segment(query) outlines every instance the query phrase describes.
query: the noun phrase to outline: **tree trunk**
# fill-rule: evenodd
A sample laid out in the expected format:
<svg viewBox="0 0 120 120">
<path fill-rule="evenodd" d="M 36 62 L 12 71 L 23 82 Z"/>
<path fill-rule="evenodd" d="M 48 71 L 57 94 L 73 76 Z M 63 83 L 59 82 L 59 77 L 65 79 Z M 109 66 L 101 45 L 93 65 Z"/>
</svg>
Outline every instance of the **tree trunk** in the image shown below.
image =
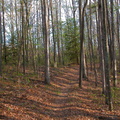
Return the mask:
<svg viewBox="0 0 120 120">
<path fill-rule="evenodd" d="M 48 18 L 48 1 L 46 0 L 44 0 L 42 1 L 43 5 L 43 21 L 44 19 L 43 24 L 44 28 L 43 29 L 44 32 L 43 33 L 44 40 L 45 50 L 45 82 L 46 84 L 50 84 L 50 75 L 49 60 L 49 32 L 48 25 L 49 25 L 48 21 L 49 23 Z"/>
<path fill-rule="evenodd" d="M 3 20 L 3 35 L 4 47 L 3 46 L 4 54 L 4 61 L 6 65 L 7 63 L 7 54 L 6 45 L 6 41 L 5 28 L 5 20 L 4 9 L 5 11 L 4 6 L 4 0 L 2 0 L 2 8 Z"/>
<path fill-rule="evenodd" d="M 51 14 L 52 28 L 52 34 L 54 46 L 54 67 L 57 67 L 57 59 L 56 50 L 56 46 L 55 33 L 55 29 L 54 20 L 53 13 L 52 0 L 50 0 L 50 2 Z"/>
<path fill-rule="evenodd" d="M 97 24 L 98 28 L 97 31 L 98 37 L 98 41 L 99 47 L 98 45 L 99 49 L 99 53 L 100 57 L 99 56 L 100 61 L 99 59 L 100 63 L 101 76 L 102 86 L 102 94 L 105 94 L 106 88 L 105 78 L 105 74 L 103 73 L 105 73 L 104 64 L 104 58 L 103 51 L 102 47 L 103 49 L 102 40 L 102 35 L 101 22 L 101 16 L 102 18 L 101 9 L 102 9 L 101 5 L 101 1 L 98 1 L 98 20 Z"/>
<path fill-rule="evenodd" d="M 22 0 L 21 3 L 21 8 L 22 22 L 22 40 L 23 54 L 23 74 L 25 74 L 26 65 L 25 62 L 26 62 L 25 59 L 25 42 L 24 38 L 25 40 L 24 35 L 24 5 Z"/>
<path fill-rule="evenodd" d="M 1 17 L 1 10 L 0 12 L 0 76 L 2 76 L 2 30 Z"/>
<path fill-rule="evenodd" d="M 102 24 L 103 22 L 102 26 L 101 30 L 102 28 L 102 39 L 103 47 L 104 61 L 105 72 L 106 86 L 106 102 L 109 106 L 109 110 L 112 110 L 113 108 L 112 103 L 111 88 L 110 83 L 109 68 L 108 52 L 107 47 L 108 46 L 107 42 L 108 44 L 107 39 L 107 34 L 106 19 L 107 19 L 106 16 L 107 18 L 106 11 L 106 0 L 102 0 L 101 3 L 102 1 L 101 5 L 102 3 L 102 9 L 103 7 L 102 12 L 102 16 L 103 14 L 102 19 Z"/>
<path fill-rule="evenodd" d="M 111 49 L 112 53 L 112 67 L 113 81 L 113 86 L 116 87 L 117 83 L 117 73 L 116 60 L 115 46 L 114 43 L 115 45 L 115 41 L 114 32 L 115 30 L 114 27 L 115 29 L 114 24 L 114 18 L 113 11 L 113 7 L 114 3 L 113 5 L 113 0 L 109 1 L 111 2 L 111 44 L 112 46 L 111 47 L 112 51 Z"/>
<path fill-rule="evenodd" d="M 82 10 L 82 15 L 81 13 L 81 9 L 80 11 L 81 7 L 81 0 L 79 0 L 79 15 L 80 19 L 79 17 L 80 29 L 80 62 L 79 75 L 79 87 L 82 88 L 82 84 L 83 70 L 83 61 L 84 63 L 83 58 L 83 50 L 84 36 L 84 17 L 85 9 L 87 5 L 88 0 L 85 1 L 84 6 Z"/>
</svg>

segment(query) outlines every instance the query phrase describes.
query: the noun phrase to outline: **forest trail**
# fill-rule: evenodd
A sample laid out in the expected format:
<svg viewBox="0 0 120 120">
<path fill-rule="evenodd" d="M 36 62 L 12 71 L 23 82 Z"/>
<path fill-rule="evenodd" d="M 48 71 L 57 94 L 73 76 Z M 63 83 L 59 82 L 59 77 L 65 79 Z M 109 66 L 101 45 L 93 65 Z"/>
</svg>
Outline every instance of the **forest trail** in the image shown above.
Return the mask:
<svg viewBox="0 0 120 120">
<path fill-rule="evenodd" d="M 0 119 L 9 120 L 97 120 L 101 119 L 110 120 L 119 120 L 120 115 L 120 111 L 119 107 L 113 112 L 107 111 L 108 107 L 104 104 L 104 97 L 102 97 L 101 92 L 101 86 L 99 82 L 99 87 L 96 88 L 94 85 L 94 80 L 92 80 L 92 75 L 89 80 L 89 81 L 84 80 L 83 83 L 83 89 L 78 88 L 78 78 L 79 66 L 71 66 L 73 67 L 55 68 L 51 68 L 51 85 L 45 85 L 43 81 L 43 77 L 42 70 L 39 77 L 31 76 L 24 78 L 21 77 L 21 79 L 20 83 L 16 82 L 9 82 L 3 79 L 1 83 L 0 82 L 1 87 L 0 100 Z M 2 90 L 4 91 L 6 92 L 2 92 Z"/>
</svg>

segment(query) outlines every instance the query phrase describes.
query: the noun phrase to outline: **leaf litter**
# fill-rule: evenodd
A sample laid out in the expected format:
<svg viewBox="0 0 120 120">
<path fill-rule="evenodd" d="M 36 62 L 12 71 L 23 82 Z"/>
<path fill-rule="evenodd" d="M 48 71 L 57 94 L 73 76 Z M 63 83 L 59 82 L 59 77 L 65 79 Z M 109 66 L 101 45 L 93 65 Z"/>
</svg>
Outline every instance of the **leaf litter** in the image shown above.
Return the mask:
<svg viewBox="0 0 120 120">
<path fill-rule="evenodd" d="M 83 87 L 81 90 L 78 86 L 78 82 L 79 66 L 75 65 L 74 66 L 61 68 L 52 68 L 50 69 L 51 75 L 51 84 L 49 85 L 45 85 L 44 82 L 44 76 L 43 74 L 44 68 L 40 69 L 41 74 L 40 73 L 38 78 L 37 75 L 33 75 L 31 71 L 26 74 L 25 76 L 19 77 L 19 82 L 16 80 L 18 80 L 18 76 L 14 74 L 14 77 L 11 78 L 10 73 L 7 77 L 7 72 L 5 75 L 6 80 L 4 78 L 0 80 L 0 87 L 1 85 L 0 92 L 0 119 L 9 120 L 120 120 L 120 102 L 119 104 L 120 99 L 119 92 L 117 92 L 116 96 L 114 96 L 115 100 L 114 101 L 114 111 L 108 111 L 108 107 L 104 102 L 104 97 L 101 93 L 101 83 L 100 81 L 98 87 L 95 87 L 94 82 L 94 76 L 90 74 L 90 78 L 89 81 L 85 80 L 83 80 Z M 119 85 L 118 88 L 120 87 Z"/>
</svg>

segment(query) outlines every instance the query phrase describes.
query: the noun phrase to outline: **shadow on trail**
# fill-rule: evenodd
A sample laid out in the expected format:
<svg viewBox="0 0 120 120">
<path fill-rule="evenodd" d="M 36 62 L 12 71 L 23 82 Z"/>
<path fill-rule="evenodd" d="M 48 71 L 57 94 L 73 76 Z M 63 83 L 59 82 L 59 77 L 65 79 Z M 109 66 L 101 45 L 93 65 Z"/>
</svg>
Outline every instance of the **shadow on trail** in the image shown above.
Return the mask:
<svg viewBox="0 0 120 120">
<path fill-rule="evenodd" d="M 17 119 L 5 116 L 4 115 L 0 115 L 0 120 L 17 120 Z"/>
<path fill-rule="evenodd" d="M 18 97 L 14 95 L 10 94 L 10 98 L 14 98 L 10 100 L 12 101 L 6 101 L 8 100 L 1 101 L 2 103 L 9 104 L 14 106 L 23 108 L 24 110 L 24 114 L 28 115 L 32 118 L 39 120 L 43 119 L 47 116 L 49 116 L 49 119 L 57 120 L 61 119 L 62 120 L 67 120 L 67 118 L 70 118 L 70 120 L 75 117 L 81 119 L 85 117 L 87 118 L 91 118 L 96 120 L 99 119 L 100 114 L 98 113 L 101 112 L 96 110 L 96 112 L 94 113 L 92 113 L 88 110 L 92 110 L 91 108 L 87 108 L 82 106 L 87 104 L 82 100 L 88 100 L 90 104 L 92 101 L 92 99 L 87 97 L 86 93 L 89 91 L 86 89 L 81 90 L 81 89 L 76 88 L 76 84 L 78 84 L 78 68 L 74 67 L 76 68 L 69 69 L 69 68 L 61 70 L 61 76 L 58 76 L 58 73 L 55 77 L 55 71 L 52 72 L 51 83 L 51 85 L 44 85 L 43 82 L 36 81 L 35 84 L 38 82 L 37 84 L 41 84 L 36 88 L 36 92 L 37 91 L 43 90 L 43 93 L 35 92 L 33 93 L 27 92 L 29 96 L 33 96 L 31 97 L 22 96 L 24 97 Z M 77 91 L 81 91 L 81 95 L 75 95 L 73 94 L 78 92 Z M 36 97 L 40 97 L 42 99 L 38 100 L 35 100 Z M 85 92 L 82 94 L 83 90 Z M 46 95 L 45 99 L 44 96 L 44 95 Z M 34 82 L 31 83 L 34 84 Z"/>
</svg>

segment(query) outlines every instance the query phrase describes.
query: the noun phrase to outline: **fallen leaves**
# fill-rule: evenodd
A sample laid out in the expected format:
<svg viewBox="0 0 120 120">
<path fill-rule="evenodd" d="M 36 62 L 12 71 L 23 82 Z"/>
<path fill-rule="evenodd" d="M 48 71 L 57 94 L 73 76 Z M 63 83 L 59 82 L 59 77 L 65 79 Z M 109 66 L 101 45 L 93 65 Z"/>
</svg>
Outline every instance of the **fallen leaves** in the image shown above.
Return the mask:
<svg viewBox="0 0 120 120">
<path fill-rule="evenodd" d="M 104 104 L 104 96 L 101 95 L 101 89 L 100 87 L 96 88 L 93 82 L 94 80 L 92 76 L 90 80 L 88 81 L 83 80 L 83 89 L 78 88 L 78 70 L 79 66 L 70 66 L 72 67 L 60 68 L 51 69 L 51 85 L 45 85 L 42 76 L 40 79 L 36 76 L 31 75 L 32 77 L 30 78 L 31 70 L 30 73 L 28 72 L 26 76 L 22 76 L 22 79 L 19 79 L 19 85 L 17 81 L 12 83 L 17 77 L 12 77 L 13 81 L 9 81 L 9 79 L 1 80 L 0 83 L 1 86 L 0 91 L 0 119 L 4 119 L 8 120 L 12 119 L 19 120 L 64 120 L 62 119 L 69 120 L 89 120 L 110 119 L 114 119 L 119 120 L 120 112 L 120 106 L 116 106 L 114 111 L 111 112 L 107 110 L 107 105 Z M 6 76 L 7 79 L 11 76 Z M 43 73 L 42 69 L 39 71 Z M 99 83 L 99 86 L 101 86 L 101 83 Z M 118 98 L 118 102 L 119 100 L 120 98 Z"/>
</svg>

